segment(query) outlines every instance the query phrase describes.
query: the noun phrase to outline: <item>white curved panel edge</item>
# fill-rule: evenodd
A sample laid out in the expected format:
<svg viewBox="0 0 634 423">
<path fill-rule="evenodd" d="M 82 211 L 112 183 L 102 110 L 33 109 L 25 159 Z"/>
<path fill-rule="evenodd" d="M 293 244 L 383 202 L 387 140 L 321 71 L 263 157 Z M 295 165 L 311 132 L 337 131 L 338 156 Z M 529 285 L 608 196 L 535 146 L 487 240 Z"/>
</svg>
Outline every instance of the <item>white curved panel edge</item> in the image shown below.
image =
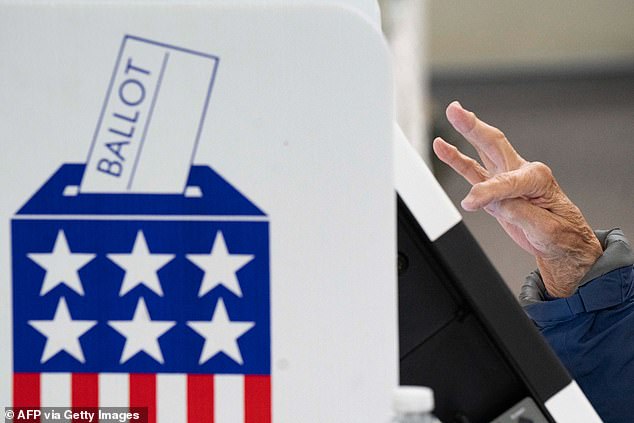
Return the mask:
<svg viewBox="0 0 634 423">
<path fill-rule="evenodd" d="M 295 7 L 299 5 L 326 6 L 335 6 L 353 9 L 360 13 L 378 29 L 381 30 L 381 17 L 379 5 L 377 0 L 239 0 L 241 6 L 263 5 L 272 6 L 286 5 L 291 5 Z M 235 0 L 206 0 L 207 3 L 219 4 L 227 4 L 231 5 L 239 2 Z M 121 0 L 125 2 L 130 0 Z"/>
<path fill-rule="evenodd" d="M 420 156 L 408 141 L 398 125 L 394 124 L 393 143 L 394 147 L 395 185 L 396 190 L 430 240 L 434 241 L 462 220 L 462 217 Z"/>
<path fill-rule="evenodd" d="M 601 423 L 602 421 L 576 382 L 572 381 L 568 386 L 560 391 L 545 402 L 546 407 L 554 419 L 559 423 Z"/>
</svg>

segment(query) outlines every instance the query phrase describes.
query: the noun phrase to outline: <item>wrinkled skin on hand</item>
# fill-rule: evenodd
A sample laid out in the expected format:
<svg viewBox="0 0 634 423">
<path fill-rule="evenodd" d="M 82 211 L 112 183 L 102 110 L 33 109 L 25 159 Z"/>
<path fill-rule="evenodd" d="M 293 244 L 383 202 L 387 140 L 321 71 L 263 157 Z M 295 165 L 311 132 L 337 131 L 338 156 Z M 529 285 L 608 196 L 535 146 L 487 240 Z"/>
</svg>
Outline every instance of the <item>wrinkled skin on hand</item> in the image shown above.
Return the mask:
<svg viewBox="0 0 634 423">
<path fill-rule="evenodd" d="M 495 218 L 511 238 L 526 251 L 534 256 L 548 293 L 555 297 L 565 297 L 573 294 L 582 278 L 602 253 L 602 246 L 580 211 L 569 199 L 559 186 L 548 166 L 539 162 L 528 162 L 518 154 L 500 130 L 479 120 L 475 114 L 466 110 L 456 101 L 447 106 L 446 114 L 450 123 L 474 147 L 480 158 L 482 164 L 460 152 L 456 147 L 439 138 L 434 139 L 433 148 L 438 158 L 452 168 L 473 186 L 461 203 L 462 207 L 468 211 L 483 209 Z"/>
</svg>

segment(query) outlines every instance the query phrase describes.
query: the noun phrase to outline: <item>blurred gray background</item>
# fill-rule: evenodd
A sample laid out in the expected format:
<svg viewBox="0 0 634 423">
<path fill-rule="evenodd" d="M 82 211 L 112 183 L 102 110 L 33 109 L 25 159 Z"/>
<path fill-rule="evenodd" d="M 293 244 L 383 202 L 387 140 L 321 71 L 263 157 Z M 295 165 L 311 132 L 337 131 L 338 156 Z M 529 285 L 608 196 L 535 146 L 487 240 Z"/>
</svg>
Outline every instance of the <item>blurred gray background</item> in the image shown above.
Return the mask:
<svg viewBox="0 0 634 423">
<path fill-rule="evenodd" d="M 417 6 L 425 29 L 420 35 L 424 41 L 418 50 L 423 59 L 421 91 L 424 99 L 422 120 L 427 130 L 421 143 L 421 154 L 425 156 L 433 136 L 440 135 L 472 156 L 474 152 L 446 122 L 443 108 L 456 98 L 484 120 L 501 128 L 519 152 L 528 160 L 539 160 L 551 166 L 561 186 L 584 213 L 591 226 L 598 228 L 620 227 L 634 240 L 634 2 L 627 0 L 592 1 L 588 0 L 529 1 L 489 0 L 468 1 L 448 0 L 423 0 L 384 0 L 383 8 L 410 3 L 410 10 Z M 483 212 L 469 213 L 463 211 L 464 220 L 513 291 L 517 293 L 525 275 L 535 268 L 534 260 L 508 239 L 495 221 Z M 431 158 L 430 162 L 440 182 L 458 207 L 470 187 L 442 164 Z"/>
</svg>

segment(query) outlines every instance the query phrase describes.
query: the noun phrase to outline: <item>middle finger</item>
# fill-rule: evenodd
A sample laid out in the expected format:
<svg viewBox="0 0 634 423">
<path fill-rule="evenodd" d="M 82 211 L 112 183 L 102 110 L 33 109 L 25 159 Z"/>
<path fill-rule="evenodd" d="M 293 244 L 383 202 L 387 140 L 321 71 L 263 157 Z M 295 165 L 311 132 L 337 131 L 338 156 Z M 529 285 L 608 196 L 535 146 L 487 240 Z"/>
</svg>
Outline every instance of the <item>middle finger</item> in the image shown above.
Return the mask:
<svg viewBox="0 0 634 423">
<path fill-rule="evenodd" d="M 450 104 L 447 108 L 446 113 L 448 119 L 454 128 L 463 135 L 468 142 L 474 146 L 487 168 L 495 173 L 517 169 L 523 163 L 523 159 L 518 155 L 509 142 L 502 131 L 482 121 L 472 112 L 468 111 L 461 106 L 459 102 L 455 101 Z"/>
</svg>

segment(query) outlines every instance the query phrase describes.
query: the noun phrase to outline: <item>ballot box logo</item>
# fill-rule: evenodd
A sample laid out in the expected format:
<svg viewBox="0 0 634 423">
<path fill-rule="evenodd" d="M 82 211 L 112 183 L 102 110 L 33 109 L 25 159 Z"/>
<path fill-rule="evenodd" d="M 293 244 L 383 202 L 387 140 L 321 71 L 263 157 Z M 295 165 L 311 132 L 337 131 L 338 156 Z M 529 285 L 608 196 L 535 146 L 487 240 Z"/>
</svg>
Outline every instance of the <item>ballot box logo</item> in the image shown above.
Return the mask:
<svg viewBox="0 0 634 423">
<path fill-rule="evenodd" d="M 70 407 L 74 410 L 106 406 L 145 411 L 146 422 L 266 423 L 271 420 L 271 359 L 268 216 L 241 192 L 206 164 L 192 165 L 196 146 L 202 133 L 219 61 L 215 56 L 126 35 L 121 46 L 86 163 L 64 163 L 17 212 L 12 219 L 13 313 L 13 407 Z"/>
</svg>

